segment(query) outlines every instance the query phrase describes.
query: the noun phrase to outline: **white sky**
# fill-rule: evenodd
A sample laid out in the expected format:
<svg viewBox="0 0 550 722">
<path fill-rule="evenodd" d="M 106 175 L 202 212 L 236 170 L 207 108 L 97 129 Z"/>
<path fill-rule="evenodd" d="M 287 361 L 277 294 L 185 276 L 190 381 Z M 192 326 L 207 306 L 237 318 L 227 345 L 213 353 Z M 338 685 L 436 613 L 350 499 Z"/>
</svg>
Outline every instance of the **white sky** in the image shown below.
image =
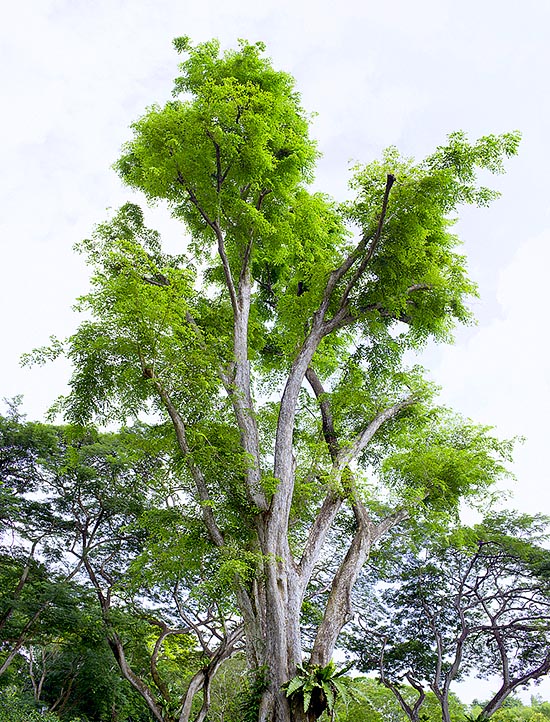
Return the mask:
<svg viewBox="0 0 550 722">
<path fill-rule="evenodd" d="M 78 322 L 70 309 L 75 297 L 87 288 L 87 271 L 71 245 L 90 233 L 92 226 L 130 197 L 110 168 L 129 133 L 128 126 L 150 104 L 168 99 L 178 60 L 171 46 L 172 37 L 187 34 L 196 42 L 217 36 L 227 48 L 241 38 L 265 41 L 276 66 L 295 75 L 305 109 L 317 112 L 312 129 L 323 155 L 315 185 L 341 199 L 345 195 L 349 161 L 369 161 L 391 144 L 418 158 L 428 153 L 453 130 L 463 129 L 472 136 L 518 129 L 524 134 L 519 157 L 508 163 L 508 175 L 495 179 L 504 196 L 488 209 L 466 209 L 458 228 L 469 256 L 471 273 L 480 285 L 481 299 L 474 304 L 479 326 L 458 331 L 456 346 L 430 350 L 423 362 L 443 389 L 443 400 L 474 420 L 496 425 L 499 434 L 526 436 L 516 455 L 513 505 L 525 511 L 550 513 L 550 490 L 547 458 L 550 391 L 546 305 L 550 256 L 550 210 L 547 174 L 550 164 L 548 79 L 550 67 L 550 4 L 545 0 L 340 0 L 336 3 L 319 0 L 229 0 L 28 0 L 4 5 L 0 27 L 1 129 L 0 227 L 3 267 L 0 295 L 3 340 L 0 397 L 24 393 L 24 407 L 30 418 L 41 418 L 52 400 L 63 390 L 70 369 L 62 361 L 44 369 L 19 369 L 19 354 L 46 343 L 49 335 L 66 336 Z M 170 250 L 181 248 L 183 231 L 154 212 L 150 222 L 165 231 Z M 550 699 L 550 683 L 540 690 Z"/>
</svg>

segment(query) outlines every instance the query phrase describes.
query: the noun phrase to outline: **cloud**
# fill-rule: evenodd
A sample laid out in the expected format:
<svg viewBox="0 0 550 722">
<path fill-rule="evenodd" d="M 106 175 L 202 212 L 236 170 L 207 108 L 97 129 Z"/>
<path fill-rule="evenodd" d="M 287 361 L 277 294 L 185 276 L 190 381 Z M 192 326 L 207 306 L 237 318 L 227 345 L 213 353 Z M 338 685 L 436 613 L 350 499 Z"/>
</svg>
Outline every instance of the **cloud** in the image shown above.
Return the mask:
<svg viewBox="0 0 550 722">
<path fill-rule="evenodd" d="M 550 265 L 550 230 L 523 243 L 507 266 L 503 268 L 498 277 L 497 297 L 501 313 L 490 322 L 464 335 L 459 344 L 441 351 L 440 362 L 433 368 L 434 378 L 443 386 L 443 399 L 476 421 L 495 425 L 502 436 L 526 436 L 526 442 L 517 449 L 514 471 L 518 478 L 513 503 L 526 511 L 534 512 L 550 508 L 550 478 L 547 461 L 548 443 L 548 409 L 550 405 L 550 342 L 547 330 L 548 269 Z"/>
</svg>

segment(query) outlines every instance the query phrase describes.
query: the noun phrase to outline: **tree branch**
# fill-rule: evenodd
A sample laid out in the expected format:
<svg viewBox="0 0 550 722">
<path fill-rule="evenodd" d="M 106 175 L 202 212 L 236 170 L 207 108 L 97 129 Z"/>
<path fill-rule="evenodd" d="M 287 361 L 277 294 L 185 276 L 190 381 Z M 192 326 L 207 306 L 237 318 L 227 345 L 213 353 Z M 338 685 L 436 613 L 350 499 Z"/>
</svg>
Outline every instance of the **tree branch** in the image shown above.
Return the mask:
<svg viewBox="0 0 550 722">
<path fill-rule="evenodd" d="M 310 659 L 312 665 L 325 666 L 329 662 L 339 634 L 342 628 L 351 619 L 351 592 L 358 575 L 368 556 L 372 543 L 371 534 L 373 530 L 372 524 L 365 522 L 361 515 L 355 515 L 358 522 L 356 531 L 347 552 L 338 569 L 333 579 L 325 613 L 317 631 Z"/>
<path fill-rule="evenodd" d="M 380 240 L 385 219 L 390 192 L 396 177 L 392 174 L 388 174 L 387 177 L 382 207 L 376 232 L 369 245 L 366 253 L 360 264 L 349 281 L 341 297 L 340 306 L 341 309 L 345 307 L 351 292 L 365 271 L 376 250 Z"/>
<path fill-rule="evenodd" d="M 6 610 L 0 617 L 0 631 L 4 627 L 14 611 L 14 603 L 19 597 L 27 581 L 30 570 L 30 559 L 25 564 L 17 585 L 11 597 L 12 603 L 8 606 Z"/>
<path fill-rule="evenodd" d="M 107 621 L 108 629 L 108 643 L 112 651 L 124 678 L 129 682 L 145 701 L 147 705 L 157 722 L 164 722 L 162 711 L 148 685 L 139 678 L 130 667 L 127 662 L 122 642 L 119 636 Z"/>
<path fill-rule="evenodd" d="M 157 688 L 166 702 L 170 702 L 171 696 L 167 685 L 160 676 L 157 665 L 158 656 L 161 650 L 163 642 L 168 636 L 188 633 L 191 630 L 185 629 L 171 629 L 162 621 L 148 618 L 149 623 L 160 628 L 161 632 L 155 643 L 153 651 L 150 660 L 150 664 L 151 676 Z"/>
<path fill-rule="evenodd" d="M 335 430 L 330 404 L 320 380 L 311 366 L 306 370 L 306 377 L 314 392 L 320 407 L 322 418 L 322 425 L 323 435 L 328 447 L 332 461 L 335 462 L 340 450 Z"/>
<path fill-rule="evenodd" d="M 211 505 L 211 499 L 209 494 L 204 476 L 200 468 L 194 463 L 187 440 L 185 425 L 181 416 L 173 404 L 169 395 L 159 381 L 153 378 L 153 382 L 163 402 L 172 421 L 175 431 L 179 447 L 184 456 L 189 470 L 194 481 L 201 504 L 202 516 L 212 541 L 216 546 L 220 547 L 224 545 L 224 538 L 215 520 Z"/>
<path fill-rule="evenodd" d="M 343 501 L 342 496 L 332 489 L 330 489 L 326 496 L 320 509 L 309 531 L 307 540 L 300 560 L 298 566 L 298 570 L 304 591 L 318 560 L 327 535 L 341 506 Z"/>
<path fill-rule="evenodd" d="M 393 693 L 399 704 L 411 722 L 418 722 L 419 712 L 426 696 L 426 692 L 417 680 L 410 675 L 406 675 L 407 679 L 413 688 L 417 691 L 418 696 L 412 708 L 401 694 L 398 684 L 393 682 L 386 677 L 385 671 L 384 660 L 385 650 L 388 638 L 384 637 L 379 662 L 380 682 Z"/>
<path fill-rule="evenodd" d="M 257 508 L 265 511 L 268 507 L 268 503 L 260 482 L 260 461 L 258 432 L 250 387 L 250 371 L 247 356 L 247 322 L 248 314 L 239 313 L 234 322 L 234 337 L 235 359 L 232 379 L 219 364 L 218 369 L 220 378 L 232 403 L 241 436 L 241 443 L 244 451 L 254 459 L 254 466 L 246 468 L 246 487 L 249 499 Z M 201 331 L 191 314 L 187 311 L 186 318 L 195 331 L 200 340 L 202 345 L 206 350 Z M 239 307 L 244 310 L 248 305 L 243 298 L 245 286 L 241 284 L 239 290 Z"/>
<path fill-rule="evenodd" d="M 416 395 L 412 395 L 403 399 L 387 409 L 377 414 L 364 431 L 359 434 L 350 446 L 342 449 L 339 453 L 336 462 L 339 469 L 344 468 L 357 458 L 371 440 L 381 426 L 387 421 L 394 418 L 405 408 L 415 403 L 417 399 Z"/>
<path fill-rule="evenodd" d="M 291 368 L 281 400 L 276 439 L 276 452 L 274 466 L 274 476 L 280 480 L 278 492 L 273 498 L 275 505 L 270 509 L 278 519 L 288 519 L 293 488 L 292 469 L 292 440 L 297 401 L 304 375 L 322 338 L 346 323 L 346 300 L 352 286 L 348 285 L 340 304 L 340 311 L 331 319 L 325 322 L 325 316 L 334 290 L 339 282 L 360 256 L 368 243 L 364 237 L 360 244 L 337 269 L 331 272 L 324 290 L 321 304 L 313 316 L 311 328 Z M 363 273 L 379 242 L 386 213 L 389 193 L 395 180 L 394 176 L 390 174 L 387 179 L 382 209 L 376 233 L 367 249 L 366 255 L 353 277 L 353 285 Z"/>
<path fill-rule="evenodd" d="M 218 245 L 218 251 L 221 261 L 228 290 L 234 313 L 236 314 L 238 310 L 237 295 L 233 279 L 229 262 L 225 248 L 225 242 L 223 234 L 217 220 L 212 220 L 204 210 L 200 204 L 192 188 L 186 185 L 180 171 L 178 171 L 178 182 L 185 187 L 191 202 L 196 208 L 203 219 L 206 223 L 215 233 Z"/>
<path fill-rule="evenodd" d="M 193 677 L 186 692 L 182 698 L 180 703 L 182 706 L 178 722 L 189 722 L 194 697 L 202 688 L 203 692 L 203 702 L 200 710 L 195 719 L 195 722 L 204 722 L 210 706 L 210 684 L 223 662 L 234 654 L 237 646 L 242 639 L 243 633 L 242 627 L 238 626 L 228 634 L 213 655 L 208 664 L 196 673 Z"/>
<path fill-rule="evenodd" d="M 299 574 L 302 582 L 302 594 L 310 578 L 314 567 L 318 560 L 328 532 L 341 506 L 343 499 L 334 489 L 330 489 L 310 529 L 298 567 Z M 335 462 L 340 449 L 334 426 L 330 404 L 320 380 L 314 370 L 310 366 L 306 372 L 306 377 L 312 388 L 319 403 L 322 417 L 322 425 L 323 435 L 328 447 L 331 458 Z"/>
</svg>

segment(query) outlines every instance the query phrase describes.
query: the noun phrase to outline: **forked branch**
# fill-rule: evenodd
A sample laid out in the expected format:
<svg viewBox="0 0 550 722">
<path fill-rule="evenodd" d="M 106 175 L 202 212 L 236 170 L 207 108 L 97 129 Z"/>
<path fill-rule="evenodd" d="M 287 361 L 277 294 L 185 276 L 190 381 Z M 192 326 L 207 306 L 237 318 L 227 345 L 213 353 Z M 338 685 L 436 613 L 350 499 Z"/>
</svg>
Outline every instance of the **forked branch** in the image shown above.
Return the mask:
<svg viewBox="0 0 550 722">
<path fill-rule="evenodd" d="M 415 403 L 417 399 L 415 395 L 410 395 L 387 409 L 377 414 L 364 430 L 357 436 L 350 446 L 341 449 L 336 460 L 336 464 L 338 468 L 343 469 L 359 456 L 383 424 L 397 416 L 402 410 Z"/>
</svg>

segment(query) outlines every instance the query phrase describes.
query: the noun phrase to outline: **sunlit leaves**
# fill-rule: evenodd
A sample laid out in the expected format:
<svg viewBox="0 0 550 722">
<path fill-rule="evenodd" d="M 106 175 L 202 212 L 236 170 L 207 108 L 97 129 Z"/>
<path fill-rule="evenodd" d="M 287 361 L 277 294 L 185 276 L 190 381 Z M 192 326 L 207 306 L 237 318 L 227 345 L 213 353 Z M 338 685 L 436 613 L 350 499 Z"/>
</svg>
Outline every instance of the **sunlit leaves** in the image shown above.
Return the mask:
<svg viewBox="0 0 550 722">
<path fill-rule="evenodd" d="M 395 451 L 387 456 L 382 463 L 382 474 L 391 489 L 410 504 L 421 502 L 434 511 L 446 511 L 457 510 L 459 500 L 471 498 L 480 500 L 495 481 L 506 476 L 506 462 L 510 460 L 511 443 L 501 441 L 490 435 L 489 429 L 466 422 L 448 413 L 434 413 L 419 433 L 410 428 L 402 427 L 401 435 L 395 439 Z"/>
<path fill-rule="evenodd" d="M 294 188 L 304 179 L 309 177 L 316 154 L 314 145 L 307 137 L 307 124 L 289 75 L 273 69 L 269 61 L 261 57 L 261 46 L 244 43 L 239 51 L 230 51 L 219 57 L 219 46 L 212 41 L 193 48 L 188 44 L 183 45 L 190 56 L 181 66 L 182 76 L 176 80 L 176 93 L 186 93 L 184 100 L 171 101 L 163 108 L 154 107 L 134 125 L 134 140 L 128 143 L 117 167 L 126 182 L 141 189 L 151 198 L 167 198 L 175 212 L 187 221 L 197 240 L 197 250 L 215 239 L 204 220 L 229 221 L 234 242 L 238 245 L 247 242 L 249 232 L 280 213 L 281 202 L 289 202 Z"/>
</svg>

